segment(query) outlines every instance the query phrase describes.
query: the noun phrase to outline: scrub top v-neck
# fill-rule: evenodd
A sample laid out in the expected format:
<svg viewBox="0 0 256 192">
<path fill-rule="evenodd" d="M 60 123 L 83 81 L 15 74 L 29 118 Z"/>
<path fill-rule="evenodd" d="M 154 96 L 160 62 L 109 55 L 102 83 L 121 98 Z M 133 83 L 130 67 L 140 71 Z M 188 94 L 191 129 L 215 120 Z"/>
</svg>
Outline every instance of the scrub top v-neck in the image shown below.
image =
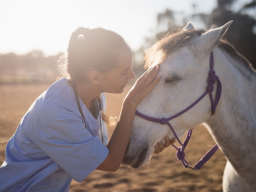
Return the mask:
<svg viewBox="0 0 256 192">
<path fill-rule="evenodd" d="M 103 162 L 107 156 L 109 152 L 106 146 L 108 140 L 106 127 L 100 116 L 100 114 L 96 120 L 80 99 L 81 107 L 86 123 L 86 128 L 78 108 L 73 90 L 69 85 L 65 77 L 55 83 L 37 98 L 23 117 L 16 131 L 7 144 L 6 149 L 6 158 L 0 169 L 0 191 L 28 191 L 38 191 L 42 192 L 54 191 L 59 192 L 68 191 L 72 178 L 80 182 Z M 101 100 L 104 111 L 106 105 L 106 100 L 104 94 L 101 94 Z M 103 126 L 103 144 L 100 138 L 100 120 Z"/>
</svg>

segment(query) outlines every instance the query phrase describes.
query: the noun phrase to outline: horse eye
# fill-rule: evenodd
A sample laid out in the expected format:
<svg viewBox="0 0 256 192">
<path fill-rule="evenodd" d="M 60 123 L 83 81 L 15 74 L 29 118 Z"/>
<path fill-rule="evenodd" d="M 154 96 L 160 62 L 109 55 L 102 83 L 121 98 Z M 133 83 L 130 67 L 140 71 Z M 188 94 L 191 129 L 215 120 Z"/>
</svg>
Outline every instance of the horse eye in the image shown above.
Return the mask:
<svg viewBox="0 0 256 192">
<path fill-rule="evenodd" d="M 165 83 L 176 83 L 182 79 L 180 78 L 166 78 L 165 81 Z"/>
</svg>

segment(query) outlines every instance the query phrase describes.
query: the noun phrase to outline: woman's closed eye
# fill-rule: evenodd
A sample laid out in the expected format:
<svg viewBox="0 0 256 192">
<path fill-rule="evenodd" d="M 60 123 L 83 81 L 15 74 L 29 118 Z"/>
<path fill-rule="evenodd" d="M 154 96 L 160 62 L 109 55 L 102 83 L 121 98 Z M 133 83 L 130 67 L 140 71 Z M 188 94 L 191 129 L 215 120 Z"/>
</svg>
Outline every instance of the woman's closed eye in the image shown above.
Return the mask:
<svg viewBox="0 0 256 192">
<path fill-rule="evenodd" d="M 127 69 L 124 73 L 121 74 L 123 75 L 127 75 L 128 71 Z"/>
<path fill-rule="evenodd" d="M 121 75 L 127 75 L 128 71 L 131 67 L 130 65 L 129 67 L 122 71 Z"/>
</svg>

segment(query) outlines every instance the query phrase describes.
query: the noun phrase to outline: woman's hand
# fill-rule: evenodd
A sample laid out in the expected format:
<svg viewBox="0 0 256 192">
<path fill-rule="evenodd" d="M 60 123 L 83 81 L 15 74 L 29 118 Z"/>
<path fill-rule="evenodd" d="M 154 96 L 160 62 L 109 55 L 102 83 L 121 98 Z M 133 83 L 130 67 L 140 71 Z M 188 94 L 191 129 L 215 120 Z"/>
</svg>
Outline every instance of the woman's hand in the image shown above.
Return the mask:
<svg viewBox="0 0 256 192">
<path fill-rule="evenodd" d="M 136 82 L 135 84 L 127 95 L 124 101 L 120 117 L 116 127 L 108 144 L 109 153 L 107 157 L 97 169 L 105 171 L 110 171 L 114 172 L 118 169 L 123 159 L 130 139 L 132 128 L 132 124 L 134 119 L 136 107 L 153 88 L 158 82 L 160 77 L 155 78 L 159 70 L 159 66 L 157 65 L 144 73 Z"/>
<path fill-rule="evenodd" d="M 154 153 L 157 154 L 158 154 L 164 150 L 164 148 L 169 146 L 175 142 L 175 138 L 170 141 L 168 137 L 165 137 L 165 144 L 162 143 L 162 141 L 158 142 L 156 146 L 155 145 L 155 149 Z"/>
<path fill-rule="evenodd" d="M 125 99 L 126 103 L 127 101 L 131 104 L 134 104 L 136 107 L 146 96 L 155 86 L 159 81 L 160 79 L 160 77 L 156 77 L 156 76 L 159 71 L 159 65 L 157 65 L 152 68 L 146 71 L 136 82 L 127 95 Z"/>
</svg>

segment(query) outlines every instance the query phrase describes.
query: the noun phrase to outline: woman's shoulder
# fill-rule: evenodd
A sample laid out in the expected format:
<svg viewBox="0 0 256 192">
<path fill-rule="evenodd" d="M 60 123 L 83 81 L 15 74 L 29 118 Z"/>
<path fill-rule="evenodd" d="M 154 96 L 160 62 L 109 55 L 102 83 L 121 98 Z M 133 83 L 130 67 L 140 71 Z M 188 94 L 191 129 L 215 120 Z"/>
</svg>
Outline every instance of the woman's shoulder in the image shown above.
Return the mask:
<svg viewBox="0 0 256 192">
<path fill-rule="evenodd" d="M 64 93 L 68 90 L 69 86 L 69 85 L 66 78 L 63 78 L 59 80 L 52 84 L 43 94 L 43 96 L 47 99 L 57 98 L 61 97 L 63 93 Z"/>
<path fill-rule="evenodd" d="M 59 108 L 66 108 L 71 111 L 76 109 L 75 108 L 74 98 L 73 90 L 69 85 L 66 78 L 64 78 L 54 83 L 43 93 L 39 96 L 35 102 L 31 107 L 38 110 L 35 111 L 40 111 L 42 117 L 48 117 L 55 116 L 53 117 L 59 116 Z"/>
</svg>

